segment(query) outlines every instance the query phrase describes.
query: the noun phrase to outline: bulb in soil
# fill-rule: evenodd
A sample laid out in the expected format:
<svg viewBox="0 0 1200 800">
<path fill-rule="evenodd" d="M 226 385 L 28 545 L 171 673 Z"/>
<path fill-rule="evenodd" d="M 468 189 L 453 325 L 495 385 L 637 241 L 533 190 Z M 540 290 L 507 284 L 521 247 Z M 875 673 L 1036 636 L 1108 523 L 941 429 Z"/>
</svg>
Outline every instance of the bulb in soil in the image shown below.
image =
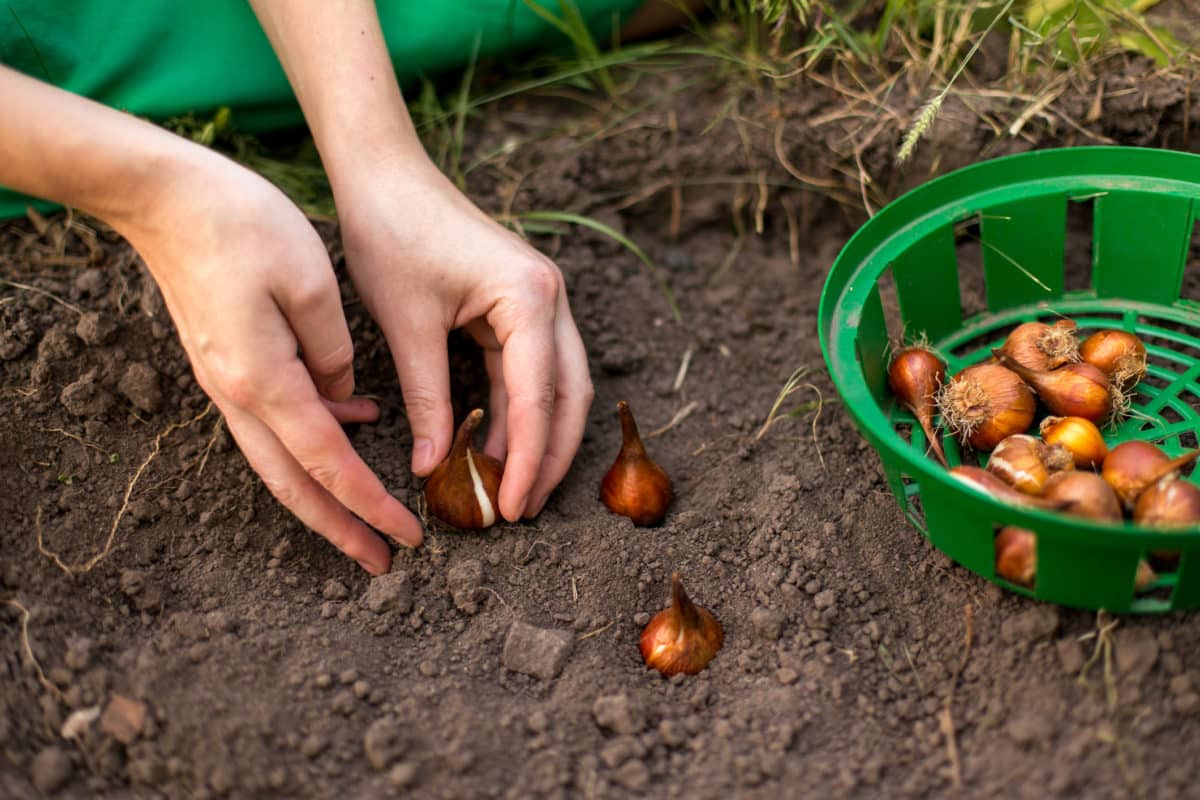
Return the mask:
<svg viewBox="0 0 1200 800">
<path fill-rule="evenodd" d="M 1074 458 L 1065 448 L 1048 445 L 1035 437 L 1025 434 L 1014 434 L 1001 441 L 992 452 L 987 463 L 987 470 L 1021 492 L 1032 495 L 1040 495 L 1049 477 L 1055 473 L 1074 469 Z"/>
<path fill-rule="evenodd" d="M 685 592 L 679 574 L 672 574 L 671 605 L 651 619 L 641 634 L 639 646 L 645 664 L 666 676 L 699 673 L 712 659 L 723 646 L 723 631 L 721 625 L 709 611 L 694 604 Z"/>
<path fill-rule="evenodd" d="M 494 524 L 498 517 L 498 493 L 504 465 L 496 459 L 474 450 L 471 439 L 484 416 L 482 409 L 475 409 L 461 422 L 448 457 L 432 471 L 425 485 L 424 492 L 428 509 L 434 516 L 452 526 L 463 529 L 484 529 Z"/>
<path fill-rule="evenodd" d="M 904 348 L 896 352 L 889 366 L 888 379 L 890 389 L 901 404 L 913 414 L 923 431 L 936 458 L 943 466 L 947 465 L 940 438 L 934 428 L 935 397 L 945 380 L 946 368 L 945 363 L 929 349 L 918 345 Z"/>
<path fill-rule="evenodd" d="M 1007 436 L 1027 431 L 1033 420 L 1036 404 L 1033 393 L 1017 374 L 1001 365 L 985 363 L 966 368 L 948 381 L 937 396 L 937 404 L 945 423 L 956 436 L 976 450 L 990 451 Z"/>
<path fill-rule="evenodd" d="M 1050 324 L 1039 322 L 1029 322 L 1021 324 L 1012 332 L 999 350 L 1018 364 L 1031 369 L 1042 371 L 1052 370 L 1062 365 L 1079 361 L 1079 348 L 1076 325 L 1072 320 L 1063 319 Z"/>
<path fill-rule="evenodd" d="M 613 512 L 630 518 L 637 526 L 657 525 L 665 516 L 673 494 L 671 481 L 663 469 L 648 456 L 639 434 L 632 412 L 625 401 L 619 401 L 617 408 L 622 430 L 622 446 L 615 461 L 602 480 L 600 494 L 602 502 Z"/>
</svg>

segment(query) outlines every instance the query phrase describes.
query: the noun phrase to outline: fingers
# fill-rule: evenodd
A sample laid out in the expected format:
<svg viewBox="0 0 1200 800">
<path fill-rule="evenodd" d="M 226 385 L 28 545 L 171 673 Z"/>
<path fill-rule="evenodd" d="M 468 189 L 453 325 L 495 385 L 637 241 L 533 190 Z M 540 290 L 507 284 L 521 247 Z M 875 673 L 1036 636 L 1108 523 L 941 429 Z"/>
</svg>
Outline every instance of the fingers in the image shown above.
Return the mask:
<svg viewBox="0 0 1200 800">
<path fill-rule="evenodd" d="M 380 415 L 380 409 L 374 401 L 364 397 L 353 397 L 344 401 L 333 401 L 322 397 L 321 401 L 340 424 L 369 423 L 377 421 Z"/>
<path fill-rule="evenodd" d="M 387 335 L 399 378 L 407 414 L 413 437 L 412 471 L 419 476 L 428 475 L 449 452 L 453 423 L 450 396 L 447 339 L 447 331 L 437 322 L 420 323 L 410 318 L 405 324 Z"/>
<path fill-rule="evenodd" d="M 373 575 L 385 574 L 390 566 L 391 553 L 387 545 L 305 472 L 274 435 L 261 422 L 242 410 L 227 405 L 223 410 L 228 427 L 251 466 L 260 476 L 272 494 L 307 526 L 321 535 Z"/>
<path fill-rule="evenodd" d="M 586 352 L 582 339 L 575 325 L 564 293 L 560 297 L 555 325 L 557 349 L 556 353 L 557 383 L 554 411 L 547 450 L 524 513 L 528 517 L 536 516 L 543 508 L 550 494 L 565 476 L 581 442 L 593 397 L 593 390 L 588 368 Z"/>
<path fill-rule="evenodd" d="M 508 397 L 506 422 L 508 454 L 500 489 L 499 502 L 501 513 L 507 520 L 515 522 L 524 514 L 530 491 L 538 477 L 549 437 L 551 418 L 555 403 L 556 358 L 554 314 L 529 315 L 503 342 L 502 371 Z"/>
<path fill-rule="evenodd" d="M 326 271 L 310 270 L 294 277 L 296 283 L 278 287 L 273 291 L 273 295 L 299 342 L 304 362 L 321 395 L 333 401 L 345 400 L 351 396 L 354 388 L 353 365 L 353 346 L 341 302 L 341 297 L 331 265 Z"/>
<path fill-rule="evenodd" d="M 281 369 L 275 380 L 277 388 L 263 401 L 261 408 L 253 409 L 267 424 L 281 443 L 308 475 L 348 509 L 368 524 L 403 544 L 414 547 L 422 543 L 423 533 L 419 521 L 397 500 L 389 494 L 378 478 L 355 452 L 335 418 L 320 400 L 306 374 L 297 361 Z"/>
</svg>

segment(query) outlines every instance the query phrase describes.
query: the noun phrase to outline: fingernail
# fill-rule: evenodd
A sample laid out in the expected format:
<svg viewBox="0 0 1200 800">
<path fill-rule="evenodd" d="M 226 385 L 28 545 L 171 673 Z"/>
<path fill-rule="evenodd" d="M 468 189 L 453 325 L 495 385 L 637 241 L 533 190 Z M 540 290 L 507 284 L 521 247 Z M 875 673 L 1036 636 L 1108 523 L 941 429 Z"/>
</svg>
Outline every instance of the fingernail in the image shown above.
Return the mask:
<svg viewBox="0 0 1200 800">
<path fill-rule="evenodd" d="M 523 511 L 523 516 L 530 518 L 536 517 L 541 511 L 546 501 L 546 498 L 540 498 L 535 500 L 531 497 L 527 503 Z"/>
<path fill-rule="evenodd" d="M 414 441 L 413 458 L 413 471 L 419 474 L 427 471 L 434 466 L 431 462 L 433 458 L 433 444 L 431 440 L 426 438 L 419 438 Z"/>
<path fill-rule="evenodd" d="M 364 570 L 373 575 L 378 575 L 383 573 L 383 569 L 378 566 L 371 563 L 366 560 L 357 560 L 357 562 Z"/>
</svg>

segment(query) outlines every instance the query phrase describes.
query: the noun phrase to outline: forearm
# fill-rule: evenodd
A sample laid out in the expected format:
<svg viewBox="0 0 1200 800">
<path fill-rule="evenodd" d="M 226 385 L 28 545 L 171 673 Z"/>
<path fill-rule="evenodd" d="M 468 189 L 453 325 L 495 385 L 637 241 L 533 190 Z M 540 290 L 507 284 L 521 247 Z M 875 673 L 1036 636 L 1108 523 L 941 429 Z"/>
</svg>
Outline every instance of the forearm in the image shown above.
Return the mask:
<svg viewBox="0 0 1200 800">
<path fill-rule="evenodd" d="M 409 116 L 389 57 L 373 0 L 249 0 L 281 62 L 300 103 L 336 192 L 340 183 L 362 179 L 377 168 L 400 159 L 424 169 L 429 163 Z"/>
<path fill-rule="evenodd" d="M 201 148 L 154 125 L 0 66 L 0 161 L 0 184 L 19 191 L 78 208 L 120 229 L 143 216 L 171 175 L 182 169 Z"/>
</svg>

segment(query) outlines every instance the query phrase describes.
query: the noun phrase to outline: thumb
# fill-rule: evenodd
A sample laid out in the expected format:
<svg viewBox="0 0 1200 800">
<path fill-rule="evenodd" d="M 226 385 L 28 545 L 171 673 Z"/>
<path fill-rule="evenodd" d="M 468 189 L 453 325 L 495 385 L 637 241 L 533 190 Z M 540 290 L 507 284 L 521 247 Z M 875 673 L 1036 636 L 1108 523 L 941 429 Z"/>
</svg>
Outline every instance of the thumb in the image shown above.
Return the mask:
<svg viewBox="0 0 1200 800">
<path fill-rule="evenodd" d="M 409 326 L 388 338 L 401 386 L 408 419 L 413 437 L 412 471 L 421 476 L 427 475 L 448 453 L 452 434 L 453 414 L 450 402 L 447 333 L 440 325 L 433 323 Z"/>
</svg>

